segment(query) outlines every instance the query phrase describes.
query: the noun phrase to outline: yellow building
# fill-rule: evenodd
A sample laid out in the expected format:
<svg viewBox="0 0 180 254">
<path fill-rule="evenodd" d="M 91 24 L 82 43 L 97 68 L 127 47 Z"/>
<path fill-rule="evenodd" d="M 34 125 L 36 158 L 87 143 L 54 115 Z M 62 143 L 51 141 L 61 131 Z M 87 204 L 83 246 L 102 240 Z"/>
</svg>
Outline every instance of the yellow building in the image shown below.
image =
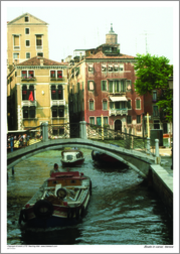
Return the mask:
<svg viewBox="0 0 180 254">
<path fill-rule="evenodd" d="M 68 93 L 67 83 L 68 85 L 67 76 L 68 64 L 63 62 L 59 63 L 48 59 L 37 56 L 14 66 L 14 68 L 8 76 L 7 85 L 8 83 L 8 111 L 8 115 L 10 116 L 8 124 L 9 130 L 24 130 L 39 126 L 43 123 L 54 124 L 52 131 L 53 135 L 63 135 L 63 128 L 58 126 L 69 122 Z"/>
<path fill-rule="evenodd" d="M 42 57 L 49 58 L 48 34 L 48 24 L 41 20 L 28 13 L 22 15 L 7 23 L 7 54 L 8 68 L 10 72 L 13 68 L 13 63 L 17 64 L 36 56 L 40 56 Z"/>
</svg>

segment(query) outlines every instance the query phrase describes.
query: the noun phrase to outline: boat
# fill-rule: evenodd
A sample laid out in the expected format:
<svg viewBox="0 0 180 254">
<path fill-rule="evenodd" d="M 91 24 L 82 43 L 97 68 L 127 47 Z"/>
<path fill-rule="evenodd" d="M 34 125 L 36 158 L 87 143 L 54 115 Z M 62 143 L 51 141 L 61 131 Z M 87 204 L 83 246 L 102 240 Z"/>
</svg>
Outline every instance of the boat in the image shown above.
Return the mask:
<svg viewBox="0 0 180 254">
<path fill-rule="evenodd" d="M 25 205 L 20 211 L 19 220 L 20 225 L 25 225 L 29 227 L 44 228 L 62 226 L 67 226 L 77 224 L 80 219 L 85 215 L 92 191 L 92 183 L 89 177 L 85 176 L 84 174 L 77 171 L 72 172 L 62 172 L 52 173 L 50 178 L 47 179 L 35 194 Z"/>
<path fill-rule="evenodd" d="M 82 152 L 78 149 L 73 148 L 75 149 L 71 149 L 63 150 L 61 153 L 61 157 L 62 155 L 61 162 L 63 167 L 79 166 L 80 165 L 84 162 L 85 159 Z"/>
<path fill-rule="evenodd" d="M 127 167 L 127 165 L 115 158 L 109 155 L 108 155 L 105 153 L 93 150 L 92 149 L 91 156 L 95 163 L 100 165 L 107 166 L 120 166 L 121 168 L 123 167 Z M 112 145 L 118 147 L 120 146 L 117 145 Z"/>
</svg>

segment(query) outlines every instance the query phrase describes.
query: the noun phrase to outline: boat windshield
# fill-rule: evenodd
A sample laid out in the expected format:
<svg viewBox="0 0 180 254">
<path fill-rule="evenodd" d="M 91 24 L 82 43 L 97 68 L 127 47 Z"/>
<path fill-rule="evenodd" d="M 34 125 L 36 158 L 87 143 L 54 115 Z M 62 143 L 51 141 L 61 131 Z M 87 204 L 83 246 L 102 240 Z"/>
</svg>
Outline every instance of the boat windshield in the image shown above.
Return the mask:
<svg viewBox="0 0 180 254">
<path fill-rule="evenodd" d="M 67 155 L 66 158 L 68 160 L 73 160 L 73 156 L 71 155 Z"/>
</svg>

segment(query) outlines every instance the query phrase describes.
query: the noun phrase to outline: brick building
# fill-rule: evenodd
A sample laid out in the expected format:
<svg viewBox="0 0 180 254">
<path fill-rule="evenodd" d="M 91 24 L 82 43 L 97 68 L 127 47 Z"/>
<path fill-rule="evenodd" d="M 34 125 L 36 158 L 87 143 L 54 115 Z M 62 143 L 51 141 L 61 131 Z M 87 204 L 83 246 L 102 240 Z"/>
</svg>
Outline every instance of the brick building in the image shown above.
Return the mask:
<svg viewBox="0 0 180 254">
<path fill-rule="evenodd" d="M 101 116 L 103 115 L 104 124 L 115 130 L 124 130 L 124 128 L 134 128 L 138 132 L 142 132 L 142 116 L 144 112 L 144 97 L 136 94 L 134 84 L 136 78 L 134 68 L 135 60 L 133 56 L 125 55 L 120 52 L 120 46 L 117 42 L 117 34 L 114 33 L 112 25 L 109 34 L 106 34 L 106 43 L 101 45 L 96 48 L 85 50 L 85 55 L 77 57 L 70 61 L 71 67 L 69 71 L 69 98 L 70 118 L 71 122 L 76 122 L 84 120 L 88 123 L 101 125 Z"/>
</svg>

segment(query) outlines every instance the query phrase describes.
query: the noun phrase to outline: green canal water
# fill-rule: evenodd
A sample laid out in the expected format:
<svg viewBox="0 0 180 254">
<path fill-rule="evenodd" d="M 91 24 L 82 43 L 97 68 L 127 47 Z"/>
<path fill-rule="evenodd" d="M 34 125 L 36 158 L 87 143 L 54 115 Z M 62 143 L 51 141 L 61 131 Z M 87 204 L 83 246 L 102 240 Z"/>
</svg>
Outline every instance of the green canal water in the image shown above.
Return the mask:
<svg viewBox="0 0 180 254">
<path fill-rule="evenodd" d="M 14 177 L 10 173 L 7 188 L 7 245 L 20 246 L 31 245 L 35 246 L 44 245 L 49 246 L 53 245 L 57 246 L 62 245 L 119 245 L 127 246 L 134 245 L 173 245 L 173 228 L 172 223 L 166 213 L 163 205 L 155 193 L 151 190 L 143 183 L 143 179 L 132 168 L 126 168 L 122 169 L 109 167 L 100 167 L 95 165 L 91 157 L 91 150 L 85 149 L 81 149 L 85 156 L 85 161 L 83 165 L 77 168 L 72 168 L 73 171 L 79 170 L 91 178 L 93 187 L 91 198 L 86 215 L 81 222 L 74 226 L 63 228 L 52 228 L 44 230 L 40 229 L 29 229 L 20 227 L 18 220 L 20 209 L 32 196 L 49 176 L 49 172 L 53 167 L 54 163 L 58 163 L 61 168 L 60 155 L 62 151 L 48 151 L 36 155 L 21 162 L 14 167 L 15 171 Z"/>
</svg>

